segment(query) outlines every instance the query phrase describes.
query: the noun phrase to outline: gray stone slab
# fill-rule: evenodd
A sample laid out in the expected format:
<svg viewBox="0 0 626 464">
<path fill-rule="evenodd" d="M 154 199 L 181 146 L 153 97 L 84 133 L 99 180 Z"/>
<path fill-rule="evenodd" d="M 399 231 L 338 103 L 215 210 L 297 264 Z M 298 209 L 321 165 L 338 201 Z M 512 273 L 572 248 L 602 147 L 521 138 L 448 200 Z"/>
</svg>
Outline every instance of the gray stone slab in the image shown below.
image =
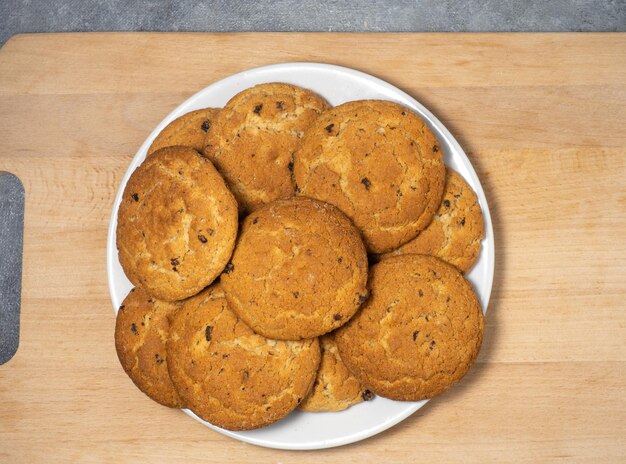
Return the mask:
<svg viewBox="0 0 626 464">
<path fill-rule="evenodd" d="M 15 33 L 36 32 L 90 31 L 370 31 L 374 32 L 417 31 L 626 31 L 626 0 L 398 0 L 394 1 L 372 0 L 339 1 L 335 0 L 258 0 L 252 1 L 196 0 L 163 1 L 153 0 L 0 0 L 0 45 Z"/>
<path fill-rule="evenodd" d="M 22 184 L 18 178 L 12 174 L 0 170 L 0 365 L 11 359 L 17 350 L 19 341 L 19 330 L 21 295 L 22 258 L 23 240 L 24 205 L 24 190 Z"/>
</svg>

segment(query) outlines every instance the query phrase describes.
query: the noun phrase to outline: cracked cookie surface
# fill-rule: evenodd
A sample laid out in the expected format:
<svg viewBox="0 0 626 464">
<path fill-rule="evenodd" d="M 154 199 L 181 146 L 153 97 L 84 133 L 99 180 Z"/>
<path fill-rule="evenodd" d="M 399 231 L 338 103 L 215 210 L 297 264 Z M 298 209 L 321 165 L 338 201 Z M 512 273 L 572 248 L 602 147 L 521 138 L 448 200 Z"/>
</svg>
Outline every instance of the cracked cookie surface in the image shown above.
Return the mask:
<svg viewBox="0 0 626 464">
<path fill-rule="evenodd" d="M 427 226 L 440 203 L 444 185 L 445 169 L 440 146 L 432 132 L 417 114 L 402 106 L 388 101 L 371 100 L 350 102 L 324 112 L 307 130 L 294 156 L 294 173 L 297 193 L 334 204 L 346 214 L 361 231 L 369 252 L 381 253 L 393 250 L 416 236 L 418 232 Z"/>
<path fill-rule="evenodd" d="M 140 288 L 134 288 L 127 296 L 120 307 L 116 318 L 115 335 L 115 347 L 120 362 L 124 370 L 138 388 L 149 397 L 155 401 L 165 406 L 177 408 L 183 407 L 183 403 L 172 383 L 167 368 L 166 342 L 169 335 L 169 325 L 168 316 L 177 308 L 177 304 L 160 301 L 153 298 Z"/>
<path fill-rule="evenodd" d="M 280 341 L 268 339 L 255 333 L 230 309 L 219 286 L 213 286 L 198 295 L 184 302 L 171 319 L 171 330 L 167 348 L 169 373 L 180 395 L 191 410 L 203 419 L 217 426 L 231 430 L 245 430 L 257 428 L 270 424 L 282 418 L 294 409 L 311 388 L 320 360 L 319 341 L 315 339 L 296 341 Z"/>
<path fill-rule="evenodd" d="M 284 200 L 278 200 L 250 214 L 244 221 L 232 259 L 221 277 L 221 284 L 232 309 L 256 332 L 270 338 L 294 340 L 322 335 L 344 324 L 355 313 L 366 297 L 367 270 L 368 264 L 365 248 L 357 230 L 346 216 L 332 205 L 303 197 L 296 197 Z"/>
<path fill-rule="evenodd" d="M 308 412 L 340 411 L 365 400 L 371 400 L 373 396 L 350 372 L 340 358 L 332 332 L 319 338 L 322 356 L 320 365 L 312 389 L 299 405 L 299 409 Z"/>
<path fill-rule="evenodd" d="M 329 105 L 324 99 L 312 91 L 288 84 L 280 83 L 259 84 L 234 96 L 225 106 L 208 132 L 205 141 L 204 153 L 216 166 L 225 178 L 238 201 L 242 211 L 252 211 L 267 203 L 277 199 L 292 196 L 294 192 L 291 169 L 292 155 L 305 130 Z"/>
<path fill-rule="evenodd" d="M 121 265 L 130 281 L 157 298 L 168 301 L 181 300 L 197 293 L 211 283 L 222 271 L 230 258 L 235 242 L 238 226 L 238 213 L 236 201 L 211 162 L 189 147 L 174 146 L 160 149 L 146 159 L 132 174 L 125 188 L 118 212 L 117 235 L 116 241 Z"/>
<path fill-rule="evenodd" d="M 152 143 L 148 150 L 148 156 L 159 149 L 170 146 L 184 146 L 192 148 L 202 153 L 206 134 L 221 110 L 214 108 L 206 108 L 187 113 L 172 121 L 159 133 Z"/>
<path fill-rule="evenodd" d="M 470 284 L 456 268 L 435 257 L 409 254 L 386 258 L 371 268 L 369 281 L 370 297 L 361 310 L 344 326 L 336 332 L 335 338 L 341 358 L 353 374 L 367 387 L 378 395 L 397 400 L 415 401 L 433 397 L 445 391 L 464 376 L 474 361 L 481 345 L 484 323 L 479 302 Z"/>
<path fill-rule="evenodd" d="M 453 265 L 465 273 L 470 270 L 475 263 L 479 255 L 481 247 L 481 241 L 485 236 L 483 216 L 476 194 L 462 176 L 447 167 L 446 172 L 446 182 L 442 202 L 431 223 L 414 239 L 402 246 L 391 254 L 395 255 L 411 253 L 435 256 Z"/>
</svg>

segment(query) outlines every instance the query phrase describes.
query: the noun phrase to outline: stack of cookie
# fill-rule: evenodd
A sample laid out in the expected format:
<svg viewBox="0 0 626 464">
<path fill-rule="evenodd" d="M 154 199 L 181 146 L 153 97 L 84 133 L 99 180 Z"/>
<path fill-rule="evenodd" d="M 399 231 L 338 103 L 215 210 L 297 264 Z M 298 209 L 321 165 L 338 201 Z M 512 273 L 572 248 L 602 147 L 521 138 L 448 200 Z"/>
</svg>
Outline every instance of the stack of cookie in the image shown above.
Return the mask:
<svg viewBox="0 0 626 464">
<path fill-rule="evenodd" d="M 428 126 L 412 110 L 388 101 L 354 101 L 332 108 L 322 97 L 304 88 L 274 82 L 250 88 L 233 97 L 222 109 L 206 109 L 188 113 L 167 126 L 154 141 L 147 156 L 128 181 L 118 210 L 117 243 L 120 263 L 134 287 L 118 311 L 115 334 L 116 349 L 124 370 L 144 393 L 164 406 L 189 408 L 206 421 L 234 431 L 263 427 L 284 417 L 297 407 L 306 411 L 338 411 L 377 395 L 398 400 L 414 401 L 439 395 L 465 375 L 475 358 L 482 342 L 483 316 L 475 293 L 463 274 L 477 261 L 484 232 L 482 216 L 476 195 L 462 177 L 444 166 L 442 149 Z"/>
</svg>

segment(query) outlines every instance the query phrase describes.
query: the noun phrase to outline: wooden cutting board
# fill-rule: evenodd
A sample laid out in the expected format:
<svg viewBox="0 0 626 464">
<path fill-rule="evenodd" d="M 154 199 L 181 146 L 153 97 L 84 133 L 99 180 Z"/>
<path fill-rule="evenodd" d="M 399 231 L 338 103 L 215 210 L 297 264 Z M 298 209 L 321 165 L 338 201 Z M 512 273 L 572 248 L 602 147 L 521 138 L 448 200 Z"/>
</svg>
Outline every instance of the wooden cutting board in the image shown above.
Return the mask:
<svg viewBox="0 0 626 464">
<path fill-rule="evenodd" d="M 411 462 L 541 462 L 560 461 L 623 462 L 626 458 L 626 34 L 167 34 L 127 33 L 31 35 L 14 36 L 0 51 L 0 169 L 18 174 L 26 188 L 22 322 L 20 346 L 14 359 L 0 367 L 0 462 L 215 462 L 384 463 Z M 180 412 L 155 405 L 135 388 L 118 365 L 113 342 L 114 315 L 108 293 L 105 260 L 106 233 L 114 195 L 131 158 L 155 125 L 184 99 L 214 81 L 251 67 L 289 61 L 317 61 L 349 66 L 380 77 L 410 93 L 438 116 L 465 148 L 485 188 L 494 221 L 496 244 L 496 272 L 483 347 L 475 366 L 462 383 L 397 426 L 366 441 L 331 450 L 294 452 L 263 449 L 230 439 L 203 427 Z"/>
</svg>

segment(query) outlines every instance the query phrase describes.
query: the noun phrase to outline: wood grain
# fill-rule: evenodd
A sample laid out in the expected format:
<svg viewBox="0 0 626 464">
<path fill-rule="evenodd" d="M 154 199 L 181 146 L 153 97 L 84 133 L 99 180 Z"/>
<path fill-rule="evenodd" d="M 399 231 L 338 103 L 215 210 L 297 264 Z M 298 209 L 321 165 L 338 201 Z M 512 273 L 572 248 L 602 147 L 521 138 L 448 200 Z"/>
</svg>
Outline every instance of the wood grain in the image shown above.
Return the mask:
<svg viewBox="0 0 626 464">
<path fill-rule="evenodd" d="M 20 347 L 14 359 L 0 367 L 0 462 L 273 462 L 328 463 L 395 462 L 623 462 L 626 458 L 626 132 L 626 34 L 245 34 L 71 34 L 15 36 L 0 51 L 0 168 L 18 174 L 26 188 L 22 322 Z M 496 278 L 487 320 L 485 342 L 476 366 L 461 384 L 391 430 L 362 442 L 331 450 L 304 452 L 267 450 L 238 442 L 206 429 L 181 413 L 157 406 L 135 389 L 118 364 L 113 343 L 114 316 L 108 294 L 105 266 L 106 231 L 116 188 L 135 151 L 156 124 L 182 100 L 213 81 L 251 67 L 285 61 L 321 61 L 353 67 L 390 81 L 422 101 L 448 126 L 468 152 L 484 186 L 492 210 L 496 239 Z"/>
</svg>

